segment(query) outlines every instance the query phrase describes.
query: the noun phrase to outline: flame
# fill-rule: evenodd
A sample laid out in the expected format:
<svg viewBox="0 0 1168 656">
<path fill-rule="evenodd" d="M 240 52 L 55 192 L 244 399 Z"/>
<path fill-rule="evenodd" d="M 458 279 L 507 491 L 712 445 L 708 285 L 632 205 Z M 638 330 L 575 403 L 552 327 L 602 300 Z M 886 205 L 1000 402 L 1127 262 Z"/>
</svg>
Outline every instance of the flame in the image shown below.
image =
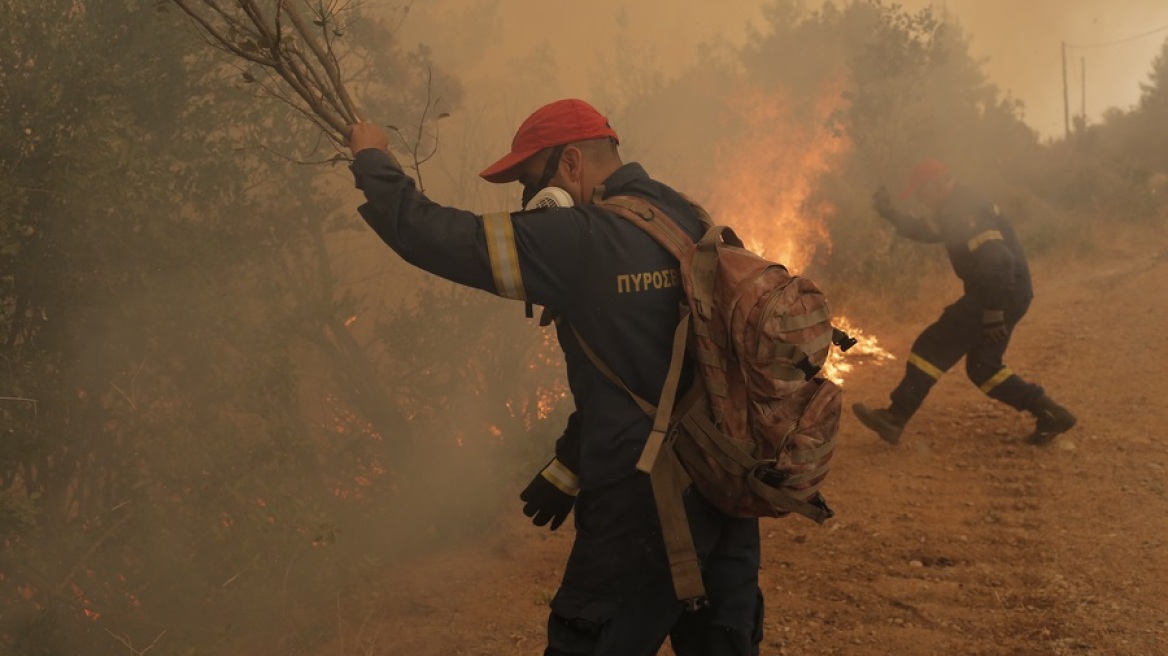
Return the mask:
<svg viewBox="0 0 1168 656">
<path fill-rule="evenodd" d="M 547 388 L 540 388 L 537 400 L 537 414 L 540 420 L 548 418 L 559 404 L 568 397 L 568 390 L 560 386 L 555 386 L 549 389 Z"/>
<path fill-rule="evenodd" d="M 820 177 L 832 169 L 838 156 L 850 148 L 850 141 L 844 135 L 827 132 L 823 126 L 840 105 L 840 85 L 828 85 L 804 117 L 797 116 L 793 105 L 784 101 L 779 94 L 753 90 L 744 92 L 730 102 L 730 112 L 742 134 L 721 144 L 716 155 L 715 180 L 706 202 L 716 222 L 731 225 L 749 250 L 785 265 L 793 272 L 798 272 L 831 251 L 831 240 L 826 221 L 836 210 L 829 202 L 814 199 Z"/>
<path fill-rule="evenodd" d="M 852 371 L 857 360 L 880 363 L 889 360 L 896 360 L 895 356 L 881 347 L 875 337 L 866 335 L 859 329 L 852 325 L 846 317 L 838 316 L 833 318 L 833 326 L 849 334 L 856 342 L 845 354 L 837 348 L 833 348 L 822 371 L 823 375 L 830 380 L 842 385 L 844 381 L 844 375 Z"/>
<path fill-rule="evenodd" d="M 815 197 L 822 176 L 832 171 L 840 157 L 852 147 L 847 135 L 825 129 L 830 117 L 842 107 L 844 84 L 842 80 L 824 86 L 814 101 L 805 107 L 789 101 L 782 92 L 753 89 L 743 92 L 729 102 L 730 115 L 741 132 L 720 144 L 716 157 L 716 179 L 706 202 L 717 223 L 730 224 L 749 250 L 784 265 L 795 275 L 831 253 L 832 242 L 828 224 L 836 209 L 830 202 Z M 850 324 L 846 317 L 835 317 L 832 323 L 858 341 L 845 353 L 833 348 L 822 373 L 840 385 L 859 359 L 882 361 L 895 358 L 881 347 L 875 337 L 868 336 Z"/>
</svg>

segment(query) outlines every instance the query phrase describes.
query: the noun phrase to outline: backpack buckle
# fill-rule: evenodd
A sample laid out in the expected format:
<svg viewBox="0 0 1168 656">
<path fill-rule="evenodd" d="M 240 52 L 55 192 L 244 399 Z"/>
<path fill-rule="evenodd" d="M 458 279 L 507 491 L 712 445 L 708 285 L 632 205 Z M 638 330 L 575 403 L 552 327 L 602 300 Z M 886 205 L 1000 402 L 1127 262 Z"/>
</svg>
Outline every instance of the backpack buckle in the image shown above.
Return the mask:
<svg viewBox="0 0 1168 656">
<path fill-rule="evenodd" d="M 805 375 L 805 380 L 810 380 L 816 376 L 821 371 L 822 367 L 818 366 L 812 364 L 808 356 L 805 356 L 793 366 Z"/>
</svg>

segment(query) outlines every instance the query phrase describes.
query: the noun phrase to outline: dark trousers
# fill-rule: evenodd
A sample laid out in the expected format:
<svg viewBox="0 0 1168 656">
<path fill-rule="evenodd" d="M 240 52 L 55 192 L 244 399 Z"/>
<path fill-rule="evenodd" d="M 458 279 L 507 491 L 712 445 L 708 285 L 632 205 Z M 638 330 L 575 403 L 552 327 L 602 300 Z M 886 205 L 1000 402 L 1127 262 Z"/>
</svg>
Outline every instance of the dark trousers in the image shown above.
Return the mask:
<svg viewBox="0 0 1168 656">
<path fill-rule="evenodd" d="M 760 557 L 758 519 L 732 519 L 715 510 L 692 488 L 685 493 L 685 503 L 710 605 L 698 612 L 687 612 L 674 594 L 666 553 L 648 475 L 637 473 L 602 488 L 580 492 L 575 507 L 576 536 L 560 588 L 551 603 L 546 656 L 586 655 L 593 656 L 655 656 L 667 636 L 678 656 L 757 656 L 762 636 L 763 599 L 758 584 Z"/>
<path fill-rule="evenodd" d="M 1025 297 L 1010 301 L 1004 309 L 1007 328 L 1011 332 L 1005 339 L 995 342 L 984 340 L 982 334 L 982 307 L 977 300 L 967 295 L 945 309 L 939 319 L 924 330 L 914 342 L 903 379 L 891 394 L 893 412 L 906 420 L 916 412 L 937 380 L 962 358 L 966 357 L 966 372 L 970 380 L 990 397 L 1020 410 L 1027 410 L 1044 392 L 1040 386 L 1024 380 L 1003 364 L 1003 357 L 1014 328 L 1028 310 L 1030 299 Z"/>
</svg>

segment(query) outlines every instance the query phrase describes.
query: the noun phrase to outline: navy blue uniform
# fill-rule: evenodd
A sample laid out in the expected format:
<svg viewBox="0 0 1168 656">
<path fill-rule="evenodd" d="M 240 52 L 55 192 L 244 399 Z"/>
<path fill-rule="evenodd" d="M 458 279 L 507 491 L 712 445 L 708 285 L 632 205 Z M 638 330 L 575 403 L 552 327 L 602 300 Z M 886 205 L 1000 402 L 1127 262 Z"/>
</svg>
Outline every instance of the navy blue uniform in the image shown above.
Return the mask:
<svg viewBox="0 0 1168 656">
<path fill-rule="evenodd" d="M 579 422 L 579 493 L 575 508 L 576 537 L 560 590 L 552 601 L 547 654 L 653 654 L 672 631 L 677 654 L 757 654 L 762 608 L 757 581 L 759 562 L 758 520 L 729 518 L 717 512 L 696 493 L 687 493 L 687 507 L 712 606 L 698 614 L 685 614 L 675 596 L 648 477 L 634 470 L 652 423 L 625 391 L 612 384 L 582 353 L 568 330 L 559 330 Z M 637 396 L 658 399 L 669 365 L 673 334 L 684 297 L 677 260 L 638 227 L 595 205 L 482 215 L 435 204 L 415 189 L 413 181 L 378 150 L 366 149 L 357 154 L 351 170 L 368 201 L 358 211 L 379 236 L 406 261 L 440 277 L 508 298 L 553 308 Z M 625 193 L 643 198 L 666 210 L 694 239 L 701 235 L 700 218 L 677 192 L 650 178 L 641 166 L 630 162 L 605 180 L 603 197 Z"/>
<path fill-rule="evenodd" d="M 893 413 L 906 419 L 915 413 L 936 381 L 964 356 L 966 360 L 966 372 L 971 381 L 989 396 L 1020 410 L 1028 410 L 1043 394 L 1042 388 L 1021 378 L 1001 362 L 1010 337 L 995 342 L 982 339 L 982 313 L 987 310 L 1002 310 L 1009 334 L 1027 311 L 1033 296 L 1031 277 L 1023 250 L 1011 226 L 996 207 L 967 186 L 956 184 L 931 223 L 926 220 L 899 214 L 894 222 L 900 235 L 918 241 L 945 244 L 955 274 L 963 281 L 964 295 L 945 309 L 939 319 L 923 331 L 913 344 L 903 379 L 891 395 Z"/>
</svg>

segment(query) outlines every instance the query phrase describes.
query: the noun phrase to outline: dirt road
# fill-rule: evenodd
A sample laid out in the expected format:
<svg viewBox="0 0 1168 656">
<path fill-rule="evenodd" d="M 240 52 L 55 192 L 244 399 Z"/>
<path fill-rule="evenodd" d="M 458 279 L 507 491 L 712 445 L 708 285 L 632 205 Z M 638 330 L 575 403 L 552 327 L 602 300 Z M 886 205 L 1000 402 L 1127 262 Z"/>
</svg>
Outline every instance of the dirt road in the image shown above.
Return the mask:
<svg viewBox="0 0 1168 656">
<path fill-rule="evenodd" d="M 1082 262 L 1058 257 L 1036 267 L 1037 299 L 1013 342 L 1006 361 L 1020 374 L 1038 382 L 1079 416 L 1079 426 L 1045 450 L 1022 444 L 1032 420 L 985 398 L 965 379 L 960 366 L 941 381 L 896 448 L 888 446 L 860 427 L 850 412 L 844 417 L 835 467 L 825 491 L 838 516 L 821 528 L 799 518 L 764 521 L 762 585 L 768 602 L 763 654 L 1132 655 L 1168 655 L 1168 445 L 1163 428 L 1168 421 L 1168 252 L 1162 240 Z M 435 656 L 542 653 L 545 617 L 571 540 L 570 525 L 553 534 L 525 524 L 517 506 L 482 543 L 434 555 L 388 576 L 397 594 L 376 614 L 380 638 L 369 654 Z M 939 298 L 921 303 L 922 318 L 898 322 L 886 316 L 851 317 L 862 325 L 877 326 L 883 345 L 900 358 L 884 365 L 859 366 L 845 384 L 847 403 L 863 400 L 881 406 L 898 378 L 912 337 L 946 301 Z"/>
</svg>

